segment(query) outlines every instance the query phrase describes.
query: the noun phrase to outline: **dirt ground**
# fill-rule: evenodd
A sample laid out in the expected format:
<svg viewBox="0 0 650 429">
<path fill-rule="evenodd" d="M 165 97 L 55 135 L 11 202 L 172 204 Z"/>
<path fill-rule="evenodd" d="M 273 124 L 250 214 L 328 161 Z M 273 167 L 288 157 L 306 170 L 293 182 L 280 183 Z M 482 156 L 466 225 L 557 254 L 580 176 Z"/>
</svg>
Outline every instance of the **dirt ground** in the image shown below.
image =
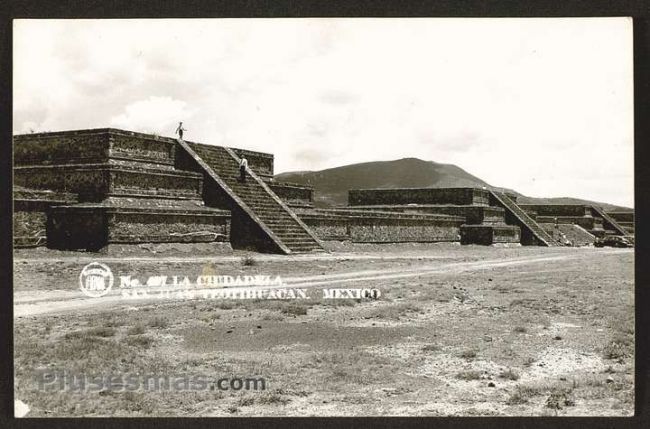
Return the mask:
<svg viewBox="0 0 650 429">
<path fill-rule="evenodd" d="M 625 249 L 457 246 L 452 244 L 356 245 L 333 243 L 329 254 L 284 256 L 236 252 L 231 255 L 193 257 L 183 254 L 146 254 L 128 257 L 33 250 L 14 252 L 15 395 L 31 408 L 27 416 L 363 416 L 382 415 L 417 416 L 542 416 L 632 416 L 634 409 L 634 251 Z M 281 276 L 287 287 L 306 290 L 309 298 L 296 300 L 175 298 L 127 300 L 116 292 L 100 298 L 86 298 L 79 289 L 79 275 L 83 266 L 92 261 L 104 262 L 118 276 L 262 275 Z M 45 369 L 94 374 L 206 374 L 212 377 L 265 378 L 265 390 L 144 391 L 44 391 L 37 389 L 35 374 Z M 323 299 L 323 288 L 376 288 L 382 293 L 378 299 Z"/>
</svg>

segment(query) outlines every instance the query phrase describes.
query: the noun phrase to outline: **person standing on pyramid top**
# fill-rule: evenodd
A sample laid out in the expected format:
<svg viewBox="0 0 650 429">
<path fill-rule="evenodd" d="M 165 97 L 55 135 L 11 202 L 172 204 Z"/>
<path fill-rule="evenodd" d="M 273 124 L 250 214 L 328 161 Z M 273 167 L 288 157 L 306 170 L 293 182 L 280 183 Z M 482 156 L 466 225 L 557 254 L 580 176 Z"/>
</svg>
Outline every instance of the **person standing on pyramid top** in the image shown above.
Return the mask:
<svg viewBox="0 0 650 429">
<path fill-rule="evenodd" d="M 183 127 L 183 122 L 181 121 L 178 126 L 176 130 L 176 132 L 179 136 L 179 140 L 183 140 L 183 132 L 188 130 L 184 128 Z"/>
<path fill-rule="evenodd" d="M 242 156 L 239 163 L 240 175 L 240 182 L 245 182 L 246 180 L 246 170 L 248 166 L 248 163 L 246 158 Z"/>
</svg>

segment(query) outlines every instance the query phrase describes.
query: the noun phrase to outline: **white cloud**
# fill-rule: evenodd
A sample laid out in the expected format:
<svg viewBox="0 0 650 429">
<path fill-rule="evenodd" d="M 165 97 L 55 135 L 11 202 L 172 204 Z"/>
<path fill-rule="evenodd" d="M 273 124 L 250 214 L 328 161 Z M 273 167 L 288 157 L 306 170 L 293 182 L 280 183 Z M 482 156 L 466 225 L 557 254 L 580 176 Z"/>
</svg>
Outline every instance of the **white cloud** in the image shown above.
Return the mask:
<svg viewBox="0 0 650 429">
<path fill-rule="evenodd" d="M 633 205 L 633 144 L 632 21 L 625 18 L 547 19 L 260 19 L 124 20 L 15 20 L 14 75 L 14 129 L 15 133 L 112 126 L 172 135 L 178 121 L 184 120 L 189 140 L 274 152 L 277 171 L 320 169 L 357 162 L 411 157 L 456 164 L 493 185 L 509 187 L 531 196 L 574 196 L 627 205 Z"/>
<path fill-rule="evenodd" d="M 194 115 L 192 109 L 189 109 L 186 102 L 173 99 L 169 97 L 158 97 L 152 96 L 147 99 L 134 102 L 126 106 L 124 113 L 110 119 L 110 123 L 111 127 L 122 128 L 134 131 L 167 135 L 175 130 L 179 121 L 188 122 Z"/>
</svg>

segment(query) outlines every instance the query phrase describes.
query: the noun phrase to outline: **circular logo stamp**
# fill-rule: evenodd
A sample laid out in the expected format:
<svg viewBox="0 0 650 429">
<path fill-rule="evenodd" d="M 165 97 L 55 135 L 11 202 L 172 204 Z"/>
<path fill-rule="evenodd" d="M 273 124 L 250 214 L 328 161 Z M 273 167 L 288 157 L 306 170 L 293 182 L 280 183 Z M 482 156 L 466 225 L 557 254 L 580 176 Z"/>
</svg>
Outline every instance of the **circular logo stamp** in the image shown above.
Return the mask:
<svg viewBox="0 0 650 429">
<path fill-rule="evenodd" d="M 92 262 L 84 267 L 80 274 L 80 289 L 86 296 L 93 297 L 100 297 L 106 295 L 112 288 L 114 281 L 113 275 L 109 267 L 104 264 L 96 262 Z"/>
</svg>

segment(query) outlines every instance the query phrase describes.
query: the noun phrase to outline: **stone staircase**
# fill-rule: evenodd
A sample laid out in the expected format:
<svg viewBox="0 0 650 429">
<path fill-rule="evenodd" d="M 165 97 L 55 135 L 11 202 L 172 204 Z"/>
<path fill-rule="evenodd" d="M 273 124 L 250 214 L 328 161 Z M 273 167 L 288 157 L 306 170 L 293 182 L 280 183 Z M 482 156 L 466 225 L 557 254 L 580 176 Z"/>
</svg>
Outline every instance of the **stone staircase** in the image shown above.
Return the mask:
<svg viewBox="0 0 650 429">
<path fill-rule="evenodd" d="M 212 184 L 205 182 L 204 186 L 217 186 L 225 192 L 239 209 L 254 223 L 259 226 L 268 240 L 272 241 L 281 252 L 286 254 L 303 252 L 324 251 L 323 247 L 320 241 L 314 234 L 282 200 L 249 168 L 247 172 L 247 179 L 244 183 L 239 181 L 239 157 L 229 148 L 186 142 L 182 140 L 177 140 L 180 147 L 199 164 L 204 173 L 212 179 Z"/>
<path fill-rule="evenodd" d="M 501 206 L 517 220 L 517 224 L 522 228 L 522 234 L 525 229 L 543 245 L 551 247 L 554 246 L 559 246 L 561 245 L 538 224 L 523 210 L 506 195 L 506 194 L 494 191 L 490 191 L 491 196 L 499 206 Z"/>
<path fill-rule="evenodd" d="M 592 211 L 598 216 L 603 219 L 603 227 L 607 230 L 611 229 L 615 231 L 615 235 L 620 235 L 618 234 L 625 236 L 629 234 L 624 227 L 619 224 L 616 220 L 606 213 L 598 206 L 591 206 Z"/>
</svg>

